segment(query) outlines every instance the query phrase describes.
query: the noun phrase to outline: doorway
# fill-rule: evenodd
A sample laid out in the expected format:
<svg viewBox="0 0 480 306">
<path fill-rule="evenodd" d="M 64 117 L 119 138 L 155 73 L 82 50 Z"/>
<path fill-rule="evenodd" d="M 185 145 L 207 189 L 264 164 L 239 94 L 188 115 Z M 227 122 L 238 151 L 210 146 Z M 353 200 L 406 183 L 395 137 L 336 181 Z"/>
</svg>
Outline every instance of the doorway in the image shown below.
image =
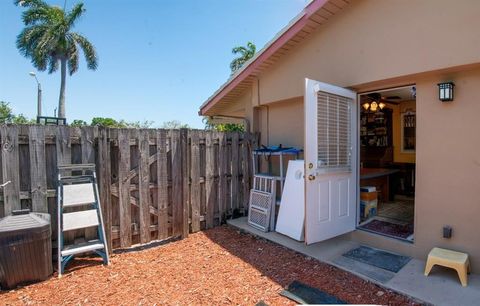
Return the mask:
<svg viewBox="0 0 480 306">
<path fill-rule="evenodd" d="M 359 94 L 359 140 L 359 186 L 360 193 L 358 207 L 357 228 L 363 230 L 410 242 L 414 242 L 415 180 L 416 117 L 416 90 L 415 85 L 407 86 Z"/>
</svg>

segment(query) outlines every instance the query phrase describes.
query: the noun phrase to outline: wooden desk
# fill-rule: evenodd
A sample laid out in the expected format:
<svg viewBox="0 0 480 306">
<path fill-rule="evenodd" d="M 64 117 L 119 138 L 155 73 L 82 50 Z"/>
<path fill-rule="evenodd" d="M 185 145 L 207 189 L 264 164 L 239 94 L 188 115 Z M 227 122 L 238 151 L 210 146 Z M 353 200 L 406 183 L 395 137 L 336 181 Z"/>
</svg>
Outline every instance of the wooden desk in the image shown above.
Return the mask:
<svg viewBox="0 0 480 306">
<path fill-rule="evenodd" d="M 379 201 L 385 202 L 390 200 L 389 186 L 390 182 L 390 175 L 400 171 L 398 169 L 376 168 L 360 168 L 360 186 L 375 186 L 379 194 Z"/>
</svg>

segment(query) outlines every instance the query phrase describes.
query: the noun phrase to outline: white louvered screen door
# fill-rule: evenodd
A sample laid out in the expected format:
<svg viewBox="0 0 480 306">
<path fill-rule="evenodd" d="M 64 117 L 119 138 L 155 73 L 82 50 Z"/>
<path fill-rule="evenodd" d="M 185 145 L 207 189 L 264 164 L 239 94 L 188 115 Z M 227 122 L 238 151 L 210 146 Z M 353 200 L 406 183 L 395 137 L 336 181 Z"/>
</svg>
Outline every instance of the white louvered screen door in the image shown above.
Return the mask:
<svg viewBox="0 0 480 306">
<path fill-rule="evenodd" d="M 357 151 L 355 137 L 357 129 L 357 116 L 356 93 L 347 89 L 313 80 L 306 79 L 305 98 L 304 106 L 305 110 L 305 184 L 306 188 L 305 199 L 306 203 L 305 218 L 305 242 L 309 244 L 325 240 L 351 231 L 355 229 L 357 192 L 356 155 Z"/>
</svg>

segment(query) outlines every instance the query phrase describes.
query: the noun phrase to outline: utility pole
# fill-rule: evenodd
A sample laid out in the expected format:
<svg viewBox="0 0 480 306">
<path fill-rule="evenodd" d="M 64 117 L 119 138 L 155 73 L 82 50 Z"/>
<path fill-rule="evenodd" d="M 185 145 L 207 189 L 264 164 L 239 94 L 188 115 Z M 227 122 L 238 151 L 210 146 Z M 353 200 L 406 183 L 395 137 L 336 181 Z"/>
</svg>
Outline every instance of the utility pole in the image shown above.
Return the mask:
<svg viewBox="0 0 480 306">
<path fill-rule="evenodd" d="M 42 113 L 42 92 L 41 85 L 37 77 L 35 72 L 30 72 L 29 74 L 34 77 L 37 83 L 37 117 L 40 117 Z"/>
</svg>

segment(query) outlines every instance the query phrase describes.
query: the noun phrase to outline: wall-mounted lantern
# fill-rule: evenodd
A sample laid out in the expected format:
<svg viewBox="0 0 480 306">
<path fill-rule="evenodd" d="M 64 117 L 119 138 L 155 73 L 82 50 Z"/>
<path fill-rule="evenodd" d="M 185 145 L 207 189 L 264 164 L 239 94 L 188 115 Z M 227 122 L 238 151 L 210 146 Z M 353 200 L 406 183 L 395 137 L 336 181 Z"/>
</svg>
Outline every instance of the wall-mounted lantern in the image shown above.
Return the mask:
<svg viewBox="0 0 480 306">
<path fill-rule="evenodd" d="M 455 84 L 452 82 L 444 82 L 446 83 L 441 83 L 437 84 L 439 89 L 439 97 L 440 101 L 444 102 L 445 101 L 453 101 L 454 95 L 454 88 Z"/>
</svg>

